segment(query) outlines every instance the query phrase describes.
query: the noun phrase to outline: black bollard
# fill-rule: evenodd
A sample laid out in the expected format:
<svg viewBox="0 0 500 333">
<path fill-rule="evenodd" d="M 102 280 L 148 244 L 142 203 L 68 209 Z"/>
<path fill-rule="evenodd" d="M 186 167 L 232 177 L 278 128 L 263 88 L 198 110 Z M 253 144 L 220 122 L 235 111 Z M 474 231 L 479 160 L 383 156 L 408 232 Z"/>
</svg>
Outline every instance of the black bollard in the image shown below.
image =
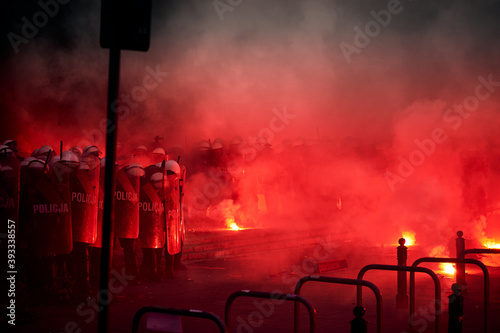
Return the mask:
<svg viewBox="0 0 500 333">
<path fill-rule="evenodd" d="M 462 329 L 464 298 L 461 294 L 461 287 L 458 283 L 452 284 L 452 289 L 453 293 L 448 296 L 449 300 L 449 316 L 448 333 L 461 333 Z"/>
<path fill-rule="evenodd" d="M 465 278 L 465 264 L 463 263 L 457 263 L 456 266 L 456 282 L 461 286 L 461 290 L 462 294 L 465 294 L 467 286 L 467 284 Z M 464 259 L 465 244 L 465 240 L 463 237 L 463 232 L 461 231 L 457 231 L 456 246 L 456 258 L 459 259 Z"/>
<path fill-rule="evenodd" d="M 366 310 L 364 307 L 360 306 L 355 306 L 353 310 L 354 316 L 355 314 L 355 319 L 351 320 L 351 333 L 367 333 L 368 329 L 368 323 L 363 317 L 365 314 Z"/>
<path fill-rule="evenodd" d="M 407 281 L 407 276 L 406 271 L 398 271 L 397 276 L 398 293 L 396 297 L 396 304 L 398 309 L 407 309 L 408 306 Z M 406 242 L 404 238 L 400 238 L 398 242 L 400 244 L 397 248 L 397 254 L 398 266 L 407 266 L 407 248 L 404 244 Z"/>
</svg>

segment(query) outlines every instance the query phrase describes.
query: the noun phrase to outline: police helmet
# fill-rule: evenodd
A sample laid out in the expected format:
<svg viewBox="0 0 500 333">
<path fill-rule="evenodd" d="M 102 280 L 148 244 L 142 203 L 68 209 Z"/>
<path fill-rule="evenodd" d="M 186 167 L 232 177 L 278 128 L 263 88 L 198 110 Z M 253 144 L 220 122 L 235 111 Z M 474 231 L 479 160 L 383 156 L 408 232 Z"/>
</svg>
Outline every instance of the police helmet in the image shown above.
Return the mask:
<svg viewBox="0 0 500 333">
<path fill-rule="evenodd" d="M 132 176 L 141 177 L 145 175 L 145 172 L 143 167 L 138 163 L 132 163 L 124 168 L 124 170 L 128 176 Z"/>
</svg>

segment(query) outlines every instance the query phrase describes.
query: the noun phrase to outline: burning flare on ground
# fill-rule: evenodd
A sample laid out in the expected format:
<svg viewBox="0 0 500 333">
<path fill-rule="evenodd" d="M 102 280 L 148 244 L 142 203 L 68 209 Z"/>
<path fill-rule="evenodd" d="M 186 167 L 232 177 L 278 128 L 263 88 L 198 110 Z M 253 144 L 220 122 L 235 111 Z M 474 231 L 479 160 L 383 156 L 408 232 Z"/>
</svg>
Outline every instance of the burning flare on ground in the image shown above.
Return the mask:
<svg viewBox="0 0 500 333">
<path fill-rule="evenodd" d="M 451 263 L 442 263 L 438 266 L 440 267 L 440 272 L 441 272 L 446 275 L 453 276 L 455 275 L 456 271 L 455 265 Z"/>
<path fill-rule="evenodd" d="M 244 221 L 241 216 L 240 205 L 238 204 L 234 204 L 233 200 L 229 199 L 225 199 L 216 205 L 208 207 L 207 210 L 206 216 L 211 219 L 217 222 L 219 226 L 226 230 L 242 230 L 243 228 L 236 223 L 236 218 L 239 221 Z M 224 228 L 222 222 L 224 222 Z"/>
<path fill-rule="evenodd" d="M 405 246 L 410 246 L 415 245 L 415 240 L 416 240 L 415 236 L 415 232 L 410 231 L 406 231 L 402 233 L 402 238 L 406 239 L 405 240 Z"/>
<path fill-rule="evenodd" d="M 454 277 L 456 272 L 456 269 L 455 264 L 449 263 L 440 263 L 439 266 L 439 270 L 436 272 L 439 274 L 445 275 L 449 277 Z M 436 246 L 438 247 L 433 248 L 429 256 L 432 257 L 444 257 L 449 258 L 449 257 L 446 253 L 445 247 L 442 245 Z"/>
<path fill-rule="evenodd" d="M 498 254 L 495 254 L 491 255 L 483 255 L 481 259 L 481 260 L 486 266 L 500 267 L 500 258 Z M 500 243 L 498 242 L 494 239 L 486 237 L 482 237 L 480 241 L 482 245 L 486 248 L 491 249 L 500 249 Z"/>
<path fill-rule="evenodd" d="M 500 249 L 500 243 L 496 242 L 495 239 L 491 239 L 486 237 L 484 237 L 481 240 L 481 244 L 482 242 L 483 246 L 489 249 Z"/>
<path fill-rule="evenodd" d="M 240 229 L 236 223 L 234 217 L 231 216 L 231 217 L 226 218 L 225 223 L 226 221 L 226 227 L 227 225 L 228 229 L 234 230 L 238 230 Z"/>
</svg>

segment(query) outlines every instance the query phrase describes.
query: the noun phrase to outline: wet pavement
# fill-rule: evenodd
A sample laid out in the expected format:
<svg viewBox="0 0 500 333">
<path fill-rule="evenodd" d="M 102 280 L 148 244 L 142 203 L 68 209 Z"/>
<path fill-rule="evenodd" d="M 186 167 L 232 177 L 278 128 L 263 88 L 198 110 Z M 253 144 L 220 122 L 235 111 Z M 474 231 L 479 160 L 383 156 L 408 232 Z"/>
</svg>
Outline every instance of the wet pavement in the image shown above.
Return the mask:
<svg viewBox="0 0 500 333">
<path fill-rule="evenodd" d="M 379 249 L 376 255 L 365 256 L 363 252 L 354 253 L 346 244 L 336 245 L 331 252 L 319 245 L 306 248 L 269 251 L 247 255 L 183 261 L 184 268 L 177 270 L 175 278 L 154 283 L 146 282 L 136 285 L 135 280 L 123 274 L 121 251 L 115 250 L 115 267 L 112 274 L 114 278 L 109 297 L 109 332 L 132 332 L 132 317 L 141 308 L 145 306 L 201 310 L 213 313 L 223 320 L 226 301 L 232 293 L 241 290 L 250 290 L 280 293 L 293 293 L 296 284 L 301 276 L 315 274 L 315 259 L 348 259 L 349 269 L 325 272 L 320 275 L 348 278 L 355 278 L 362 265 L 375 263 L 394 264 L 394 248 Z M 97 332 L 97 316 L 99 312 L 99 301 L 105 301 L 105 294 L 96 292 L 94 299 L 77 298 L 67 301 L 46 299 L 38 301 L 30 310 L 31 321 L 22 323 L 28 318 L 19 308 L 15 332 Z M 243 297 L 235 300 L 231 308 L 231 332 L 293 332 L 293 305 L 289 302 L 273 302 L 266 300 Z M 317 332 L 349 332 L 349 321 L 354 318 L 352 311 L 356 301 L 355 286 L 312 284 L 303 287 L 301 295 L 311 301 L 317 312 Z M 384 272 L 371 272 L 364 278 L 375 283 L 382 291 L 384 303 L 384 332 L 408 332 L 408 310 L 396 309 L 396 274 Z M 482 330 L 482 278 L 479 272 L 473 271 L 468 275 L 469 289 L 465 305 L 464 332 L 478 332 Z M 433 285 L 429 277 L 417 277 L 417 328 L 419 332 L 434 332 L 433 301 Z M 490 332 L 500 332 L 500 269 L 491 267 L 491 305 Z M 218 332 L 217 326 L 207 319 L 183 318 L 184 332 Z M 376 323 L 375 298 L 366 290 L 364 301 L 367 312 L 365 317 L 369 322 L 369 332 L 375 332 Z M 442 299 L 445 303 L 453 280 L 441 275 Z M 308 319 L 306 309 L 301 310 L 301 332 L 308 332 Z M 447 318 L 447 308 L 442 308 L 440 332 L 446 332 Z"/>
</svg>

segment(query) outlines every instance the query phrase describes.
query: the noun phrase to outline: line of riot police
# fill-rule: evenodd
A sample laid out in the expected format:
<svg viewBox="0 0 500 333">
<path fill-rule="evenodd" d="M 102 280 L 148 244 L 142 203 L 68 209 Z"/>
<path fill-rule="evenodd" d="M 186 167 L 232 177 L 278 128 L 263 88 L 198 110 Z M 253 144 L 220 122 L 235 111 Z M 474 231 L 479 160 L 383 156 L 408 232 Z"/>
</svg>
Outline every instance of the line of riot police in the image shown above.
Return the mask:
<svg viewBox="0 0 500 333">
<path fill-rule="evenodd" d="M 36 295 L 42 300 L 49 296 L 62 299 L 89 297 L 98 288 L 101 251 L 101 235 L 103 219 L 104 179 L 105 158 L 100 157 L 101 153 L 96 146 L 87 146 L 83 151 L 77 146 L 57 154 L 51 146 L 43 146 L 33 151 L 32 155 L 24 158 L 19 156 L 16 142 L 7 139 L 0 147 L 0 214 L 3 227 L 0 233 L 2 253 L 6 253 L 7 219 L 16 221 L 16 234 L 18 283 L 31 299 Z M 174 263 L 180 264 L 181 250 L 185 235 L 184 221 L 182 212 L 183 198 L 183 185 L 186 169 L 176 161 L 169 160 L 163 149 L 157 149 L 151 159 L 157 162 L 144 167 L 133 160 L 121 160 L 128 162 L 116 166 L 114 226 L 114 235 L 123 250 L 126 274 L 135 276 L 134 282 L 147 281 L 160 281 L 162 277 L 170 278 L 174 277 Z M 142 248 L 142 263 L 139 267 L 137 248 Z M 162 271 L 161 260 L 164 255 L 166 268 Z"/>
</svg>

